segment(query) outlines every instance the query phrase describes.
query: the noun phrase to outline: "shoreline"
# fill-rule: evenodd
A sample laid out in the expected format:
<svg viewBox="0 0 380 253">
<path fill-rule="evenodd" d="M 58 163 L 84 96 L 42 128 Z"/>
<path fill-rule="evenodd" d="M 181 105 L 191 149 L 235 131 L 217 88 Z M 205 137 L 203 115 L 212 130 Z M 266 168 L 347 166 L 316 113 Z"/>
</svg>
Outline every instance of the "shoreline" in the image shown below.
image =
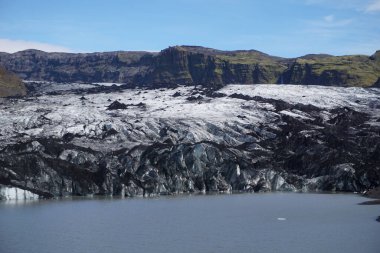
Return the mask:
<svg viewBox="0 0 380 253">
<path fill-rule="evenodd" d="M 372 189 L 367 192 L 363 194 L 363 196 L 368 198 L 373 199 L 362 203 L 363 204 L 380 204 L 380 187 L 378 187 L 373 189 Z"/>
<path fill-rule="evenodd" d="M 367 192 L 368 193 L 363 194 L 363 196 L 369 198 L 374 199 L 372 200 L 366 201 L 358 204 L 361 205 L 380 205 L 380 187 L 378 187 L 373 189 L 372 189 Z M 376 220 L 378 222 L 380 222 L 380 216 L 378 216 Z"/>
<path fill-rule="evenodd" d="M 354 192 L 328 191 L 265 191 L 259 192 L 237 191 L 222 191 L 216 192 L 212 191 L 208 192 L 203 192 L 202 191 L 189 193 L 190 192 L 184 192 L 169 194 L 138 195 L 131 196 L 109 195 L 100 195 L 92 194 L 80 196 L 78 195 L 70 195 L 57 197 L 47 198 L 30 198 L 22 199 L 24 198 L 14 199 L 0 199 L 0 203 L 11 202 L 19 202 L 48 201 L 71 200 L 83 200 L 116 199 L 147 199 L 170 198 L 192 197 L 195 196 L 213 196 L 234 195 L 238 195 L 251 194 L 255 195 L 276 194 L 306 194 L 329 195 L 354 195 L 366 198 L 369 198 L 363 194 L 359 194 Z M 380 205 L 380 199 L 375 199 L 371 200 L 358 203 L 363 205 L 378 201 Z"/>
</svg>

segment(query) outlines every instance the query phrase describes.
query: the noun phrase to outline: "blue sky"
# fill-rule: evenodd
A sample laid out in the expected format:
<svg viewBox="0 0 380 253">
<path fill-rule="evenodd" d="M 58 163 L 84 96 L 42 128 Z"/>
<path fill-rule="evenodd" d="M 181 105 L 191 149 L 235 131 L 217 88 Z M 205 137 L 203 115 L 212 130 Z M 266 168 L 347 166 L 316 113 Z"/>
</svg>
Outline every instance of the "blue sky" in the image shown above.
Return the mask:
<svg viewBox="0 0 380 253">
<path fill-rule="evenodd" d="M 286 57 L 293 57 L 311 53 L 327 53 L 336 55 L 353 54 L 371 54 L 380 49 L 380 0 L 137 0 L 133 1 L 125 0 L 55 0 L 0 0 L 0 51 L 12 52 L 28 48 L 35 48 L 48 51 L 85 52 L 126 50 L 138 50 L 159 51 L 169 46 L 178 45 L 198 45 L 226 50 L 245 49 L 255 49 L 274 55 Z"/>
</svg>

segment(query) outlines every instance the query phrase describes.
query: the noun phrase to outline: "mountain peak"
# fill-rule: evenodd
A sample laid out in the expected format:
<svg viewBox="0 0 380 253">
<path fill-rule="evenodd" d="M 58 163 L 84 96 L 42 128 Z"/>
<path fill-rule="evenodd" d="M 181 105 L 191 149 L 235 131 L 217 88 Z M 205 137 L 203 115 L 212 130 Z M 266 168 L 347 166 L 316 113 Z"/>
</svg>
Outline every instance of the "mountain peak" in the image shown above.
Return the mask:
<svg viewBox="0 0 380 253">
<path fill-rule="evenodd" d="M 16 54 L 19 53 L 48 53 L 46 52 L 41 50 L 35 49 L 26 49 L 24 50 L 23 50 L 16 52 Z"/>
<path fill-rule="evenodd" d="M 195 53 L 209 55 L 215 55 L 223 53 L 224 51 L 211 48 L 204 47 L 200 46 L 184 45 L 175 45 L 177 46 L 172 46 L 165 49 L 160 52 L 163 52 L 172 50 L 179 51 L 183 51 L 191 53 Z"/>
</svg>

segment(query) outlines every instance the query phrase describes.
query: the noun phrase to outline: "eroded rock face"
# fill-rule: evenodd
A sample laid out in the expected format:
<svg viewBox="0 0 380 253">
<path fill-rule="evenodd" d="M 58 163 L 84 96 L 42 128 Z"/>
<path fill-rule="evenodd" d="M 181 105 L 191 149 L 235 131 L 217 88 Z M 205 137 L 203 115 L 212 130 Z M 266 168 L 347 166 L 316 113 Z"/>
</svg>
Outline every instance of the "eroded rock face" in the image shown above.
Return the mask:
<svg viewBox="0 0 380 253">
<path fill-rule="evenodd" d="M 22 189 L 42 197 L 97 194 L 134 196 L 141 195 L 177 194 L 186 192 L 277 191 L 363 191 L 380 185 L 380 90 L 374 89 L 263 85 L 255 86 L 231 85 L 218 91 L 218 96 L 200 88 L 180 87 L 173 89 L 149 90 L 132 89 L 114 93 L 85 94 L 86 100 L 79 100 L 84 94 L 65 92 L 58 96 L 45 95 L 29 99 L 5 100 L 0 104 L 0 120 L 3 124 L 0 130 L 0 185 Z M 137 106 L 130 106 L 126 109 L 106 110 L 112 100 L 127 103 L 132 100 Z M 189 96 L 203 96 L 202 100 L 188 101 Z"/>
</svg>

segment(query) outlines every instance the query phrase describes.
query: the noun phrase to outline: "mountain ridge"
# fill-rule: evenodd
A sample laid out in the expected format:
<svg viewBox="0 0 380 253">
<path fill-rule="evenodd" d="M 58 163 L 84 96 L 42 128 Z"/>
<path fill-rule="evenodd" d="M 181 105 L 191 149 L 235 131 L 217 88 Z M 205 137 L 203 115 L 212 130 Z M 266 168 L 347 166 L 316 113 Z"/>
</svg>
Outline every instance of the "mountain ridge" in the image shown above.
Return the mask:
<svg viewBox="0 0 380 253">
<path fill-rule="evenodd" d="M 159 52 L 135 51 L 122 51 L 83 53 L 49 53 L 38 50 L 24 50 L 12 54 L 0 53 L 0 65 L 4 66 L 7 70 L 13 72 L 25 80 L 64 82 L 108 82 L 131 83 L 143 86 L 159 87 L 169 84 L 223 86 L 227 84 L 289 83 L 296 84 L 336 86 L 353 86 L 368 87 L 376 85 L 380 77 L 380 71 L 379 50 L 370 56 L 358 55 L 335 56 L 324 54 L 310 54 L 294 58 L 287 58 L 272 56 L 256 50 L 241 50 L 227 51 L 204 47 L 184 45 L 169 47 Z"/>
</svg>

